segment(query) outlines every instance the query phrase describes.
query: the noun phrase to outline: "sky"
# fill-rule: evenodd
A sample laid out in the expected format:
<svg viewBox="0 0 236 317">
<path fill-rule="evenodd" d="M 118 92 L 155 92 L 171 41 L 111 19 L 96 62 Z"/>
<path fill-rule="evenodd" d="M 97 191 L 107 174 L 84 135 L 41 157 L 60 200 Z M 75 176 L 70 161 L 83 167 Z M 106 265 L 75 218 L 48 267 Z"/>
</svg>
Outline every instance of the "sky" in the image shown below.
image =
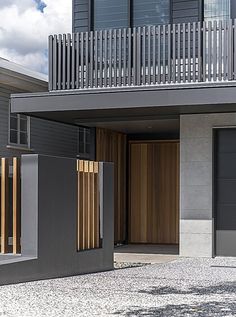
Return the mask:
<svg viewBox="0 0 236 317">
<path fill-rule="evenodd" d="M 4 58 L 27 67 L 33 70 L 47 74 L 48 70 L 48 59 L 47 55 L 48 39 L 48 35 L 52 34 L 67 33 L 71 33 L 72 25 L 72 0 L 0 0 L 0 57 Z"/>
</svg>

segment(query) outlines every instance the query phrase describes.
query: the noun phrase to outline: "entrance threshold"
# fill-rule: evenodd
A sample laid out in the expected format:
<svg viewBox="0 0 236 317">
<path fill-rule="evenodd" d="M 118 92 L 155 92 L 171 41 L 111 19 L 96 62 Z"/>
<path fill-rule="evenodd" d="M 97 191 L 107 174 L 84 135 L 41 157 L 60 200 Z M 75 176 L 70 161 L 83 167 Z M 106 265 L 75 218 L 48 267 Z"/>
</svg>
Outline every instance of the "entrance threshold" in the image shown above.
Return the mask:
<svg viewBox="0 0 236 317">
<path fill-rule="evenodd" d="M 178 259 L 179 249 L 178 245 L 162 245 L 134 244 L 125 245 L 114 248 L 114 258 L 115 262 L 120 263 L 147 263 L 152 264 L 159 263 L 166 263 Z"/>
</svg>

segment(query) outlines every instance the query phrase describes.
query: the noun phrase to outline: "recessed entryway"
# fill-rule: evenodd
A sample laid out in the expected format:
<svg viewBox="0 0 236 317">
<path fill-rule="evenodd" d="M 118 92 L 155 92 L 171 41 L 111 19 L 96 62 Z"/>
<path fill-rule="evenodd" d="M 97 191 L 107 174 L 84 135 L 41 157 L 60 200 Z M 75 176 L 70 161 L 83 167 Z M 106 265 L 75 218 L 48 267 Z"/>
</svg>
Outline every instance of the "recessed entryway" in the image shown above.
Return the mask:
<svg viewBox="0 0 236 317">
<path fill-rule="evenodd" d="M 236 129 L 219 129 L 215 131 L 215 189 L 214 193 L 215 201 L 215 252 L 217 256 L 236 256 Z"/>
</svg>

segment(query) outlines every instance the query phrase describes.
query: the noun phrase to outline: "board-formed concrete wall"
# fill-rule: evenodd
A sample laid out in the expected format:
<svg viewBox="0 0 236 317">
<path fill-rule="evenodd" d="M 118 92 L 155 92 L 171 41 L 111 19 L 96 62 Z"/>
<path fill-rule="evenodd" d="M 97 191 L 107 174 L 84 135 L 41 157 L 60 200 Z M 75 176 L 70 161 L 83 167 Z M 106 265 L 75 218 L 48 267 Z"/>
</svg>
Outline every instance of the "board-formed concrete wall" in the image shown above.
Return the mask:
<svg viewBox="0 0 236 317">
<path fill-rule="evenodd" d="M 37 155 L 35 154 L 22 156 L 22 205 L 21 244 L 22 252 L 21 256 L 0 256 L 0 285 L 5 284 L 22 282 L 40 279 L 51 278 L 109 270 L 113 268 L 114 226 L 113 167 L 113 163 L 99 163 L 100 195 L 100 211 L 101 215 L 100 219 L 102 243 L 101 248 L 87 251 L 77 252 L 77 197 L 78 193 L 77 182 L 76 160 L 72 159 Z"/>
<path fill-rule="evenodd" d="M 214 256 L 214 227 L 213 204 L 213 132 L 214 128 L 236 126 L 236 113 L 228 113 L 224 114 L 204 114 L 182 115 L 180 119 L 180 256 L 210 257 Z"/>
</svg>

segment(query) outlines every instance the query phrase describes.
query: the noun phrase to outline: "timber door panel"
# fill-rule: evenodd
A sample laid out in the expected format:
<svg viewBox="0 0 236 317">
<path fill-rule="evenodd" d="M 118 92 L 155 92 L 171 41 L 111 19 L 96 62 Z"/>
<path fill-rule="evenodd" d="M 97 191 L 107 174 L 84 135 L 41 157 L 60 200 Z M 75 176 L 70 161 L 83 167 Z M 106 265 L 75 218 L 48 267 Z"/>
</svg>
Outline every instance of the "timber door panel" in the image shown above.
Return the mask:
<svg viewBox="0 0 236 317">
<path fill-rule="evenodd" d="M 153 142 L 130 142 L 130 175 L 129 188 L 129 242 L 134 243 L 178 244 L 179 236 L 179 143 L 175 141 Z"/>
<path fill-rule="evenodd" d="M 126 181 L 126 149 L 127 145 L 126 140 L 126 136 L 125 134 L 113 131 L 107 129 L 97 128 L 96 131 L 96 160 L 99 161 L 114 162 L 114 236 L 115 244 L 124 242 L 126 239 L 126 220 L 127 216 L 126 199 L 127 190 Z"/>
</svg>

